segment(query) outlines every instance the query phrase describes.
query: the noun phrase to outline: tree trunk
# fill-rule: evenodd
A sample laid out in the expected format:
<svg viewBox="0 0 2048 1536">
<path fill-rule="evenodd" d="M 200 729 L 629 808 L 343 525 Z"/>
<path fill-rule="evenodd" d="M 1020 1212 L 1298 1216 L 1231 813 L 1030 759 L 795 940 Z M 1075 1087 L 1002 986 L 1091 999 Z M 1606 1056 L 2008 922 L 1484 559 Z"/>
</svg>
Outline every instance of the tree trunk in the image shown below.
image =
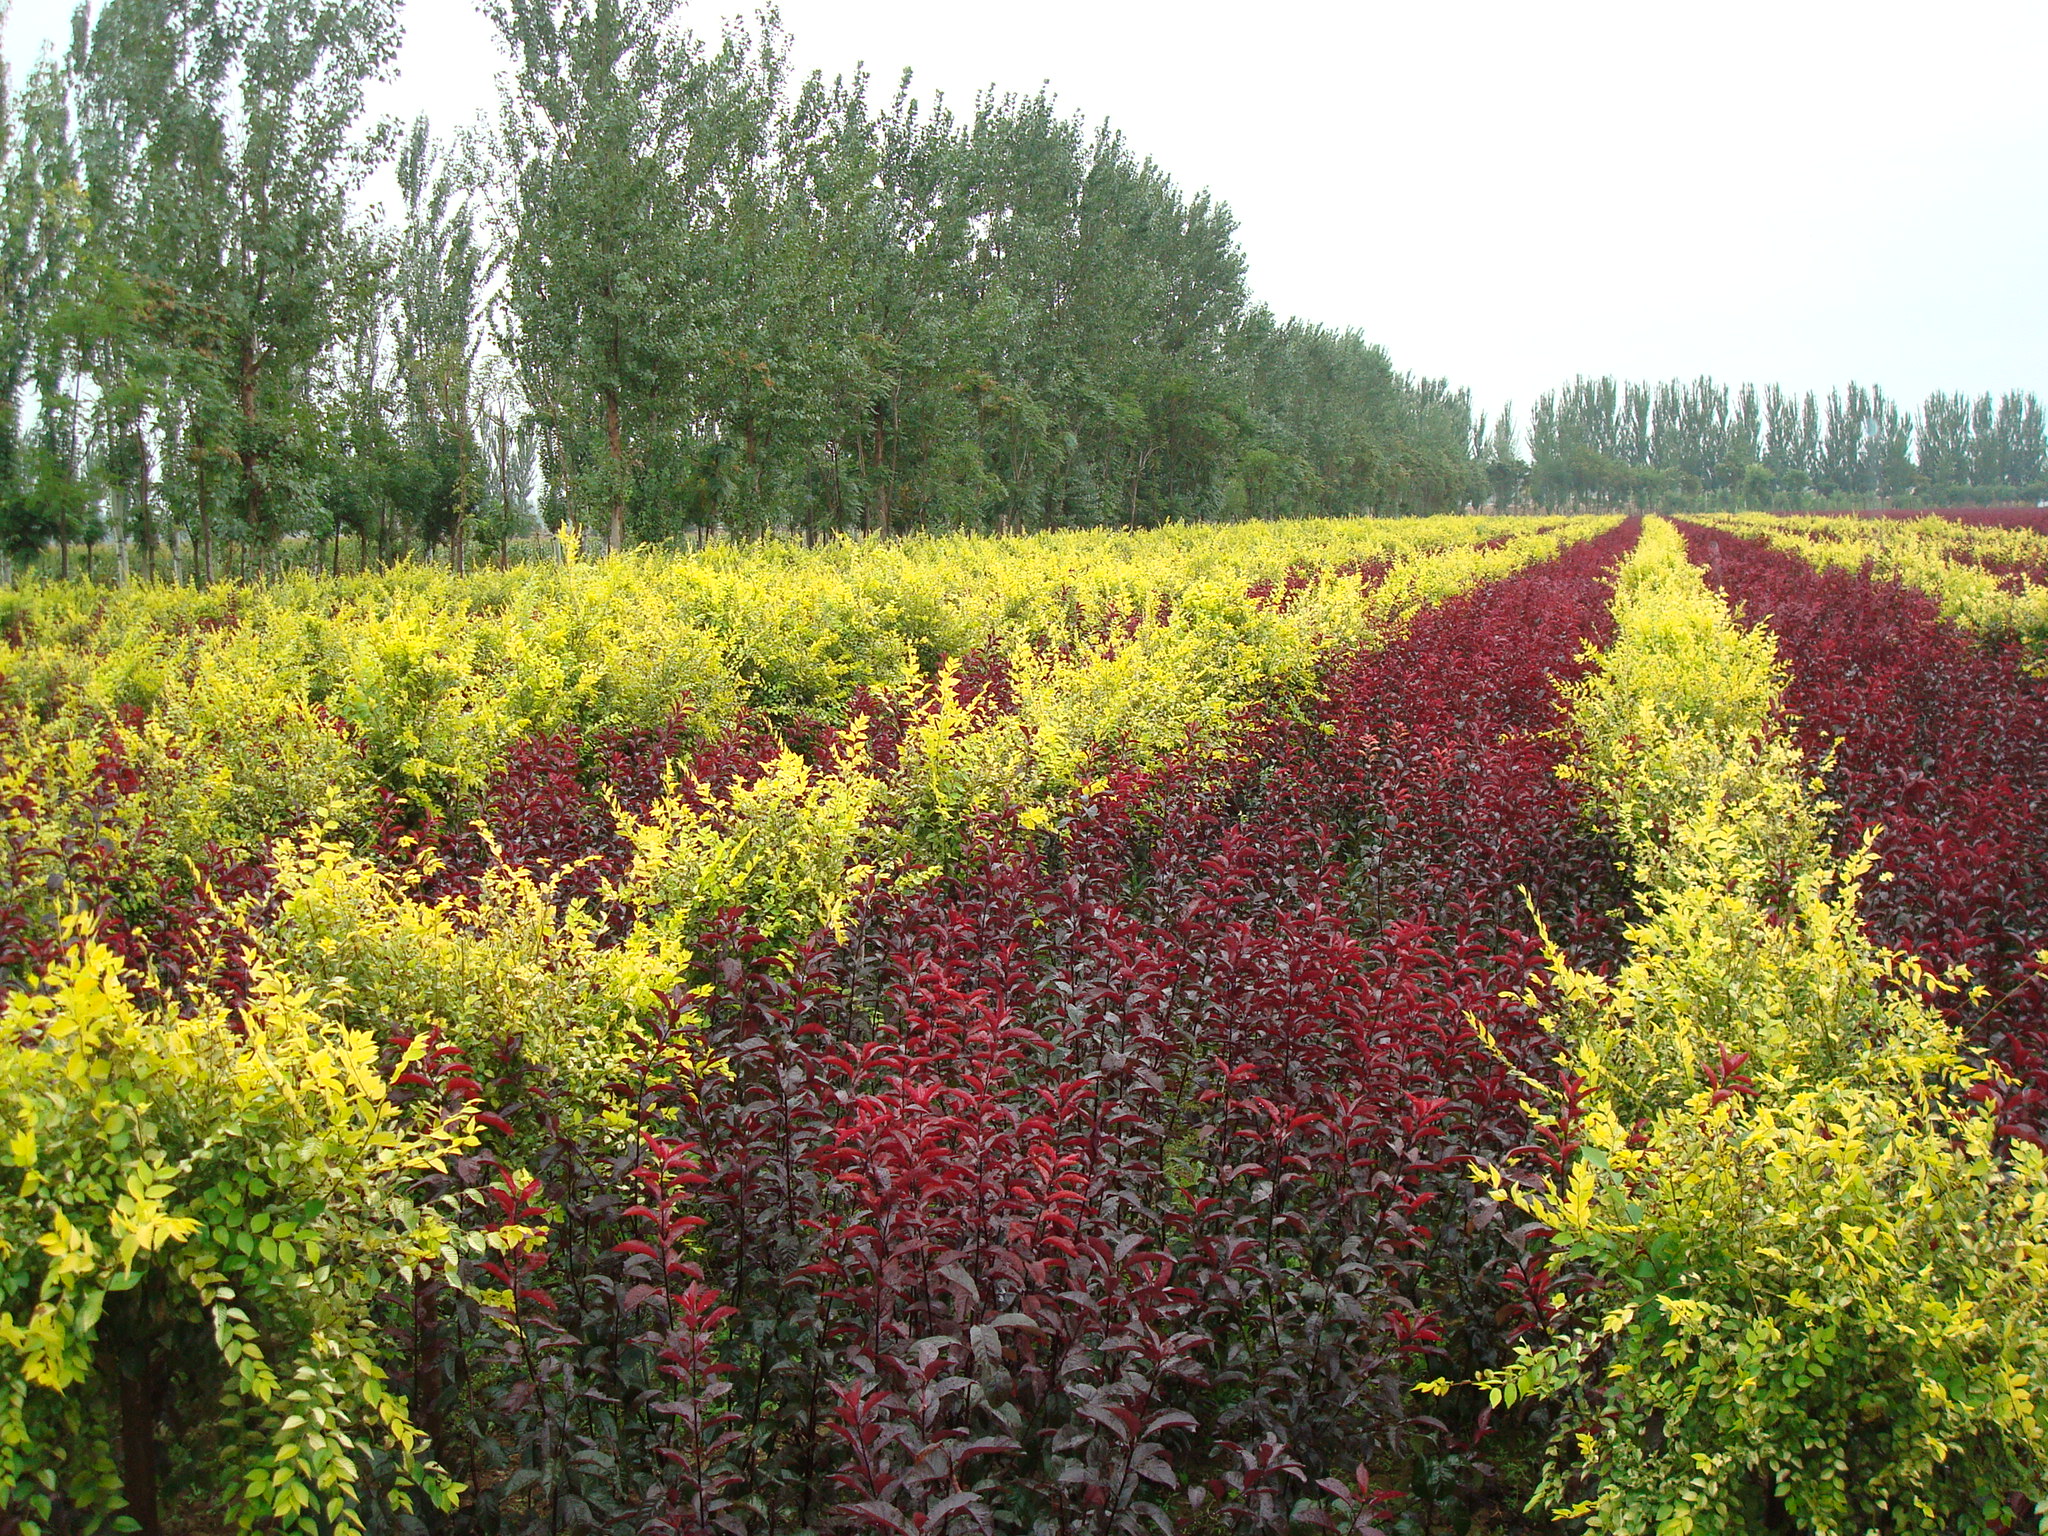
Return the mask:
<svg viewBox="0 0 2048 1536">
<path fill-rule="evenodd" d="M 264 495 L 259 468 L 260 458 L 255 445 L 258 362 L 253 338 L 244 338 L 242 345 L 239 390 L 244 430 L 244 442 L 239 454 L 245 482 L 245 513 L 250 534 L 258 538 L 264 537 Z"/>
<path fill-rule="evenodd" d="M 756 430 L 750 419 L 744 433 L 744 448 L 748 472 L 749 491 L 752 498 L 752 507 L 744 513 L 743 526 L 750 525 L 757 516 L 761 520 L 756 531 L 765 539 L 768 530 L 761 492 L 761 474 Z"/>
<path fill-rule="evenodd" d="M 158 1394 L 152 1352 L 146 1342 L 131 1351 L 115 1346 L 102 1355 L 103 1366 L 115 1374 L 118 1401 L 120 1474 L 124 1513 L 136 1523 L 136 1536 L 162 1536 L 158 1484 L 158 1466 L 155 1427 Z"/>
<path fill-rule="evenodd" d="M 200 441 L 195 447 L 196 491 L 199 518 L 200 546 L 197 554 L 195 574 L 201 587 L 211 586 L 214 578 L 214 553 L 211 504 L 209 493 L 205 444 Z"/>
<path fill-rule="evenodd" d="M 891 479 L 886 458 L 886 419 L 884 403 L 878 399 L 874 408 L 874 461 L 877 469 L 876 512 L 875 532 L 885 540 L 891 536 Z"/>
<path fill-rule="evenodd" d="M 502 412 L 497 416 L 500 482 L 503 520 L 499 538 L 498 563 L 501 572 L 508 566 L 507 545 L 513 522 L 513 501 L 509 478 L 509 428 Z"/>
<path fill-rule="evenodd" d="M 604 395 L 607 444 L 612 463 L 613 481 L 609 531 L 607 545 L 608 552 L 615 553 L 622 551 L 625 533 L 624 462 L 619 402 L 616 390 L 608 388 Z"/>
<path fill-rule="evenodd" d="M 469 559 L 468 529 L 475 489 L 472 456 L 474 444 L 467 413 L 468 399 L 466 389 L 459 401 L 455 415 L 458 446 L 459 472 L 451 555 L 457 574 L 467 573 Z"/>
<path fill-rule="evenodd" d="M 145 572 L 149 580 L 155 580 L 158 538 L 151 499 L 151 473 L 147 442 L 142 416 L 138 414 L 133 432 L 138 465 L 136 516 L 136 529 L 143 548 Z"/>
<path fill-rule="evenodd" d="M 1144 470 L 1151 453 L 1149 449 L 1140 453 L 1135 461 L 1130 482 L 1127 519 L 1127 531 L 1135 532 L 1137 527 L 1139 495 Z"/>
</svg>

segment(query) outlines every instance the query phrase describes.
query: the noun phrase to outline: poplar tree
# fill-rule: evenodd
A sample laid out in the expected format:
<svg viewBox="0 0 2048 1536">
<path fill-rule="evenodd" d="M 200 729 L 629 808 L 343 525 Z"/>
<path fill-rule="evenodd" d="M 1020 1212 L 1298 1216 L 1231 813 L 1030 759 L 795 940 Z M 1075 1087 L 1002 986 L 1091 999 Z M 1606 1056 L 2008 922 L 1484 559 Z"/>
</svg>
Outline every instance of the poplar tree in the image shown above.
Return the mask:
<svg viewBox="0 0 2048 1536">
<path fill-rule="evenodd" d="M 0 57 L 0 546 L 11 560 L 28 560 L 51 538 L 68 538 L 69 487 L 61 452 L 62 402 L 52 396 L 57 384 L 55 319 L 63 302 L 81 237 L 83 211 L 76 201 L 65 79 L 54 62 L 43 61 L 30 72 L 20 97 L 11 95 L 5 60 Z M 24 407 L 39 402 L 36 423 L 26 420 Z"/>
<path fill-rule="evenodd" d="M 395 348 L 402 379 L 410 447 L 420 463 L 427 493 L 417 510 L 419 534 L 430 547 L 445 538 L 455 570 L 465 564 L 465 535 L 481 493 L 482 467 L 476 435 L 476 376 L 486 335 L 485 316 L 492 262 L 477 229 L 466 168 L 432 138 L 428 120 L 417 119 L 399 151 L 395 169 L 401 204 L 391 275 Z"/>
<path fill-rule="evenodd" d="M 594 511 L 605 520 L 608 548 L 623 548 L 636 477 L 660 439 L 681 430 L 681 402 L 704 365 L 720 272 L 703 248 L 716 244 L 719 201 L 760 154 L 758 104 L 747 100 L 754 62 L 736 37 L 712 56 L 673 23 L 675 0 L 491 0 L 487 7 L 515 61 L 502 111 L 499 144 L 507 185 L 502 239 L 514 351 L 529 398 L 547 433 L 550 468 L 566 492 L 571 516 Z"/>
<path fill-rule="evenodd" d="M 230 7 L 203 0 L 109 0 L 94 18 L 81 9 L 71 66 L 79 82 L 96 246 L 147 302 L 134 312 L 147 329 L 111 329 L 104 339 L 111 353 L 132 352 L 144 341 L 166 353 L 158 368 L 176 399 L 165 411 L 164 435 L 179 435 L 193 483 L 201 575 L 211 577 L 219 480 L 229 481 L 240 533 L 268 549 L 314 502 L 308 459 L 317 423 L 313 403 L 317 369 L 338 338 L 344 287 L 357 249 L 349 198 L 386 148 L 385 134 L 360 132 L 364 85 L 390 65 L 398 43 L 397 0 L 256 0 Z"/>
</svg>

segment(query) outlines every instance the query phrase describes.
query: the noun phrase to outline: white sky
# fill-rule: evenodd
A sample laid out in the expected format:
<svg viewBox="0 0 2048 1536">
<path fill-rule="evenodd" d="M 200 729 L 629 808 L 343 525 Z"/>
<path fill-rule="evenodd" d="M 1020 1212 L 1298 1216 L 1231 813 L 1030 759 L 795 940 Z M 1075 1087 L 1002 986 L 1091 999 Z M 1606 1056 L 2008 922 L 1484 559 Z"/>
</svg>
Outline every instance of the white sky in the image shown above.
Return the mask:
<svg viewBox="0 0 2048 1536">
<path fill-rule="evenodd" d="M 1820 388 L 1855 377 L 1916 403 L 1929 389 L 2048 388 L 2048 4 L 2032 0 L 1446 0 L 1266 0 L 1258 5 L 1149 0 L 783 0 L 800 67 L 837 72 L 864 61 L 885 91 L 904 65 L 963 106 L 983 84 L 1026 92 L 1049 80 L 1066 106 L 1112 120 L 1186 187 L 1208 186 L 1239 214 L 1255 294 L 1279 312 L 1362 329 L 1406 368 L 1468 384 L 1488 409 L 1583 373 L 1717 377 Z M 377 109 L 449 126 L 495 104 L 496 40 L 467 0 L 409 0 L 401 78 L 376 94 Z M 43 39 L 67 35 L 72 0 L 14 0 L 5 48 L 17 71 Z M 699 0 L 684 14 L 707 34 L 732 7 Z"/>
</svg>

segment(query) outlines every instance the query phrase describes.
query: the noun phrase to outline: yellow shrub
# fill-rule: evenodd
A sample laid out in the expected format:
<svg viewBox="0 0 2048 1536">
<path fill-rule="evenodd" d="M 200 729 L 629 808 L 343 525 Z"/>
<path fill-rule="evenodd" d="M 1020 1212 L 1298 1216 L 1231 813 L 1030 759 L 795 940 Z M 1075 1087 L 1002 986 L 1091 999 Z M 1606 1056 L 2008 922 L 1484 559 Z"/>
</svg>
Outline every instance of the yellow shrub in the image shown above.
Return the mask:
<svg viewBox="0 0 2048 1536">
<path fill-rule="evenodd" d="M 1898 1078 L 1880 1087 L 1835 1082 L 1748 1110 L 1699 1100 L 1660 1119 L 1644 1147 L 1611 1112 L 1580 1123 L 1586 1145 L 1567 1190 L 1524 1202 L 1531 1216 L 1557 1229 L 1566 1254 L 1610 1281 L 1598 1311 L 1564 1351 L 1528 1352 L 1503 1378 L 1582 1372 L 1594 1388 L 1538 1498 L 1585 1520 L 1590 1531 L 1662 1536 L 1794 1529 L 1822 1536 L 1855 1536 L 1872 1529 L 1932 1536 L 2006 1529 L 2005 1496 L 2047 1497 L 2048 1423 L 2038 1394 L 2048 1366 L 2048 1171 L 2034 1146 L 1994 1147 L 1991 1116 L 1960 1112 L 1945 1086 Z"/>
<path fill-rule="evenodd" d="M 0 1024 L 13 1042 L 0 1058 L 0 1162 L 20 1183 L 0 1205 L 0 1487 L 0 1503 L 45 1519 L 56 1495 L 104 1529 L 120 1509 L 121 1373 L 154 1358 L 168 1383 L 187 1381 L 178 1415 L 209 1448 L 199 1468 L 245 1530 L 359 1530 L 352 1494 L 361 1470 L 354 1447 L 381 1443 L 396 1452 L 403 1476 L 449 1504 L 454 1490 L 414 1456 L 418 1436 L 378 1365 L 373 1308 L 379 1291 L 420 1267 L 449 1268 L 456 1236 L 437 1211 L 419 1206 L 412 1191 L 467 1140 L 459 1121 L 421 1130 L 401 1125 L 368 1035 L 337 1027 L 305 996 L 260 973 L 255 1000 L 235 1018 L 216 1008 L 189 1017 L 147 1015 L 128 996 L 112 953 L 83 941 L 29 991 L 14 995 Z M 217 1390 L 168 1373 L 178 1351 L 209 1358 Z"/>
<path fill-rule="evenodd" d="M 0 868 L 0 877 L 9 880 L 8 903 L 23 912 L 35 935 L 53 938 L 81 896 L 72 863 L 74 857 L 118 873 L 125 867 L 145 867 L 152 851 L 146 828 L 147 808 L 140 797 L 112 794 L 98 777 L 99 745 L 18 720 L 10 730 L 0 725 L 0 847 L 5 849 L 12 867 Z M 18 979 L 0 975 L 9 985 Z"/>
<path fill-rule="evenodd" d="M 2048 1369 L 2048 1181 L 2035 1148 L 1999 1148 L 1994 1115 L 1968 1094 L 1981 1079 L 1951 1030 L 1918 996 L 1926 978 L 1871 943 L 1856 921 L 1856 887 L 1868 860 L 1833 857 L 1816 788 L 1775 720 L 1777 673 L 1768 635 L 1740 630 L 1693 570 L 1668 525 L 1653 520 L 1619 587 L 1616 641 L 1574 696 L 1583 743 L 1573 766 L 1627 850 L 1642 909 L 1626 964 L 1610 979 L 1575 970 L 1553 949 L 1566 1066 L 1586 1082 L 1590 1105 L 1571 1131 L 1583 1148 L 1562 1184 L 1531 1190 L 1489 1174 L 1494 1190 L 1556 1233 L 1557 1262 L 1585 1266 L 1601 1284 L 1560 1338 L 1485 1379 L 1497 1402 L 1562 1391 L 1574 1400 L 1535 1501 L 1617 1536 L 1753 1532 L 1782 1521 L 1817 1536 L 1994 1530 L 2009 1494 L 2048 1500 L 2048 1414 L 2033 1390 Z"/>
<path fill-rule="evenodd" d="M 156 711 L 126 737 L 144 773 L 143 798 L 172 858 L 201 860 L 211 844 L 240 855 L 259 854 L 274 835 L 310 818 L 354 825 L 367 817 L 374 787 L 373 772 L 346 725 L 309 698 L 287 667 L 247 646 L 203 652 L 177 684 L 166 689 Z"/>
<path fill-rule="evenodd" d="M 913 823 L 943 820 L 944 808 L 1039 807 L 1049 813 L 1076 790 L 1105 750 L 1139 767 L 1154 765 L 1173 752 L 1215 750 L 1231 723 L 1256 703 L 1286 703 L 1303 695 L 1331 649 L 1390 637 L 1421 608 L 1554 556 L 1566 545 L 1615 527 L 1616 518 L 1583 518 L 1565 532 L 1522 533 L 1491 550 L 1419 540 L 1420 551 L 1397 560 L 1380 580 L 1326 569 L 1285 609 L 1247 599 L 1242 581 L 1211 580 L 1182 588 L 1164 617 L 1112 638 L 1079 640 L 1060 648 L 1020 641 L 1010 652 L 1016 712 L 976 721 L 938 689 L 939 705 L 920 720 L 905 747 L 905 789 Z M 1465 539 L 1488 532 L 1471 520 L 1465 520 Z"/>
<path fill-rule="evenodd" d="M 500 866 L 485 874 L 477 900 L 418 900 L 415 875 L 393 875 L 337 847 L 303 843 L 278 846 L 278 910 L 263 939 L 276 967 L 318 995 L 332 995 L 343 1019 L 384 1039 L 439 1030 L 480 1066 L 505 1039 L 517 1039 L 523 1058 L 560 1086 L 593 1103 L 626 1053 L 628 1029 L 685 977 L 690 955 L 659 926 L 641 925 L 617 945 L 600 944 L 596 919 L 576 905 L 564 906 L 522 871 Z"/>
<path fill-rule="evenodd" d="M 727 730 L 745 710 L 840 719 L 860 689 L 921 700 L 942 661 L 989 645 L 1012 660 L 1021 707 L 1010 719 L 966 721 L 937 710 L 915 726 L 899 788 L 849 786 L 837 810 L 820 800 L 803 812 L 823 825 L 864 795 L 883 798 L 910 829 L 897 861 L 949 858 L 966 814 L 1005 806 L 1053 813 L 1109 750 L 1146 765 L 1180 749 L 1209 750 L 1248 705 L 1298 696 L 1330 648 L 1390 635 L 1416 609 L 1613 527 L 1614 518 L 1433 517 L 1067 533 L 1006 540 L 954 537 L 803 548 L 782 542 L 717 547 L 691 559 L 650 553 L 463 576 L 416 566 L 334 580 L 307 577 L 207 592 L 34 583 L 9 597 L 1 694 L 12 695 L 52 743 L 98 741 L 121 706 L 146 711 L 127 738 L 145 772 L 139 808 L 162 835 L 148 857 L 161 868 L 203 859 L 212 846 L 259 858 L 274 839 L 318 827 L 365 839 L 379 790 L 409 799 L 429 818 L 465 821 L 516 738 L 535 732 L 656 729 L 680 712 L 700 742 Z M 665 896 L 692 923 L 733 892 L 754 890 L 771 900 L 770 926 L 841 921 L 850 874 L 772 872 L 755 839 L 733 847 L 694 823 L 675 833 L 706 871 L 701 892 Z M 1309 582 L 1283 607 L 1247 598 L 1247 586 L 1295 575 Z M 851 869 L 882 857 L 821 830 Z M 1342 569 L 1386 562 L 1384 581 Z"/>
<path fill-rule="evenodd" d="M 620 828 L 635 849 L 628 875 L 616 895 L 644 914 L 637 931 L 686 938 L 727 907 L 741 907 L 761 934 L 784 946 L 800 942 L 822 929 L 843 929 L 855 893 L 873 870 L 861 860 L 870 839 L 867 822 L 877 799 L 877 783 L 864 772 L 857 746 L 837 772 L 812 767 L 793 754 L 784 752 L 758 779 L 715 796 L 699 811 L 680 790 L 661 798 L 644 818 L 627 818 Z"/>
</svg>

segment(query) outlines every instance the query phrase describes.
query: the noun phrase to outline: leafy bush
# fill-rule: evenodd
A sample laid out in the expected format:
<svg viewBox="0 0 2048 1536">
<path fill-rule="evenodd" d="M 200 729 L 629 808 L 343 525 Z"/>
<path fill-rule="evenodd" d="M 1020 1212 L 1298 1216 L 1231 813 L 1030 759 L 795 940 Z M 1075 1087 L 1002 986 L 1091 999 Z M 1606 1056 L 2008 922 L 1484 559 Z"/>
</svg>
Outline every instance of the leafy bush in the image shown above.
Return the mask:
<svg viewBox="0 0 2048 1536">
<path fill-rule="evenodd" d="M 1819 803 L 1771 711 L 1769 638 L 1737 628 L 1704 586 L 1669 525 L 1653 522 L 1623 579 L 1615 643 L 1576 698 L 1586 743 L 1575 765 L 1628 848 L 1643 910 L 1627 964 L 1612 980 L 1573 971 L 1554 950 L 1567 1066 L 1585 1085 L 1568 1109 L 1577 1160 L 1532 1192 L 1492 1174 L 1497 1190 L 1555 1233 L 1557 1261 L 1592 1285 L 1555 1342 L 1523 1345 L 1513 1365 L 1489 1378 L 1497 1402 L 1562 1390 L 1572 1404 L 1535 1499 L 1610 1532 L 1746 1532 L 1788 1522 L 1812 1532 L 2003 1530 L 2010 1500 L 2048 1500 L 2047 1421 L 2028 1386 L 2048 1363 L 2048 1330 L 2034 1277 L 2048 1238 L 2048 1187 L 2036 1149 L 2007 1147 L 1989 1085 L 1918 990 L 1920 975 L 1869 943 L 1854 920 L 1859 860 L 1835 861 Z"/>
<path fill-rule="evenodd" d="M 279 969 L 331 1004 L 350 1023 L 388 1039 L 441 1038 L 480 1058 L 507 1040 L 558 1090 L 596 1103 L 626 1051 L 629 1030 L 685 976 L 690 953 L 658 925 L 637 926 L 618 944 L 601 943 L 600 924 L 581 903 L 562 903 L 524 871 L 501 864 L 485 871 L 472 893 L 423 900 L 417 893 L 420 872 L 389 873 L 344 849 L 311 843 L 276 850 L 273 910 L 261 943 Z"/>
<path fill-rule="evenodd" d="M 679 939 L 700 932 L 726 909 L 744 910 L 759 933 L 779 946 L 794 946 L 821 930 L 844 932 L 857 893 L 874 870 L 860 860 L 876 841 L 867 824 L 878 795 L 877 783 L 864 771 L 858 731 L 829 770 L 815 768 L 793 753 L 783 751 L 753 780 L 721 791 L 693 783 L 667 795 L 622 830 L 633 851 L 627 878 L 612 894 L 644 916 L 634 933 L 650 932 Z"/>
<path fill-rule="evenodd" d="M 215 1006 L 188 1017 L 149 1015 L 131 999 L 112 953 L 86 935 L 10 1003 L 3 1023 L 15 1044 L 0 1057 L 0 1116 L 15 1187 L 0 1205 L 0 1350 L 9 1362 L 0 1391 L 0 1506 L 17 1510 L 30 1531 L 59 1520 L 99 1530 L 171 1496 L 213 1505 L 238 1529 L 359 1530 L 360 1454 L 382 1446 L 395 1455 L 398 1479 L 451 1506 L 457 1490 L 422 1459 L 404 1399 L 389 1388 L 375 1301 L 400 1276 L 446 1269 L 458 1249 L 447 1212 L 419 1204 L 412 1187 L 469 1142 L 465 1117 L 404 1123 L 369 1034 L 336 1028 L 308 998 L 267 978 L 251 1006 L 233 1017 Z M 154 1425 L 167 1414 L 185 1426 L 178 1445 L 160 1460 Z"/>
</svg>

